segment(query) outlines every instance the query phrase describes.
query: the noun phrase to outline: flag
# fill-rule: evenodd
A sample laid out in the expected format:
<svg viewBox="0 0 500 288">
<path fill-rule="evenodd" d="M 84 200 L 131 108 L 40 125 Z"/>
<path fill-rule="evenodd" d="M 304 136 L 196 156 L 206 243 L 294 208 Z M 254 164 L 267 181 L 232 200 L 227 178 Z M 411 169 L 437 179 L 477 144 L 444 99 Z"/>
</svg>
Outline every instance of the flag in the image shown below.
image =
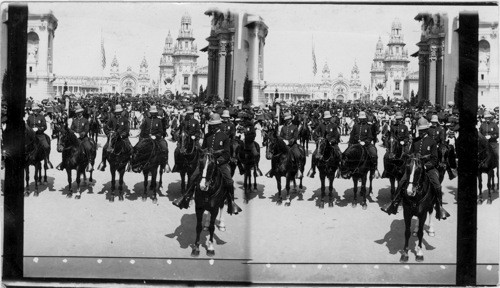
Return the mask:
<svg viewBox="0 0 500 288">
<path fill-rule="evenodd" d="M 314 49 L 314 45 L 313 43 L 312 50 L 312 56 L 313 68 L 312 66 L 314 77 L 317 73 L 317 66 L 315 53 Z"/>
<path fill-rule="evenodd" d="M 106 60 L 104 44 L 102 37 L 101 40 L 101 65 L 103 70 L 106 66 Z"/>
</svg>

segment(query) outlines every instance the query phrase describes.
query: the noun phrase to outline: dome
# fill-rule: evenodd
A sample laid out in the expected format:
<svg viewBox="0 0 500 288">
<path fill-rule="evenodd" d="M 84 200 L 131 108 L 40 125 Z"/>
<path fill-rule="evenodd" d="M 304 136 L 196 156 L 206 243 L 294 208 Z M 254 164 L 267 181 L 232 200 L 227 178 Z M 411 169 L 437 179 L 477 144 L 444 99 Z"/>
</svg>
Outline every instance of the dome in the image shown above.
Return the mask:
<svg viewBox="0 0 500 288">
<path fill-rule="evenodd" d="M 191 24 L 191 19 L 190 15 L 187 12 L 182 16 L 181 21 L 181 25 L 184 24 Z"/>
<path fill-rule="evenodd" d="M 173 40 L 171 34 L 169 29 L 169 31 L 165 41 L 165 44 L 172 44 L 173 42 Z"/>
<path fill-rule="evenodd" d="M 378 50 L 382 50 L 384 46 L 380 36 L 379 35 L 378 43 L 377 41 L 376 48 Z"/>
<path fill-rule="evenodd" d="M 402 29 L 402 25 L 399 19 L 400 18 L 395 18 L 392 24 L 392 30 L 396 29 L 400 30 Z"/>
<path fill-rule="evenodd" d="M 141 69 L 143 67 L 147 68 L 148 66 L 145 56 L 144 56 L 140 65 Z"/>
<path fill-rule="evenodd" d="M 356 62 L 355 60 L 354 65 L 352 69 L 352 73 L 359 73 L 359 70 Z"/>
<path fill-rule="evenodd" d="M 325 73 L 330 73 L 330 70 L 326 61 L 325 62 L 322 72 Z"/>
</svg>

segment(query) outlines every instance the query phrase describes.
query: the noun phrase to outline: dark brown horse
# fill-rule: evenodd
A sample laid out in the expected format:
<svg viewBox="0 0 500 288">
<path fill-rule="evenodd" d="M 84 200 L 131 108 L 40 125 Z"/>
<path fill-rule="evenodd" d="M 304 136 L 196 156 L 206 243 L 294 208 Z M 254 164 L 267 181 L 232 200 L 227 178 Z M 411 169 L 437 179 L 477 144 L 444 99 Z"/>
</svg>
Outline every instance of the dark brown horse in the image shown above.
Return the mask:
<svg viewBox="0 0 500 288">
<path fill-rule="evenodd" d="M 57 143 L 57 151 L 62 153 L 62 164 L 67 173 L 68 185 L 68 192 L 67 197 L 71 198 L 73 193 L 72 186 L 72 178 L 71 171 L 76 169 L 76 175 L 77 191 L 79 194 L 75 196 L 75 199 L 80 199 L 82 192 L 80 186 L 80 176 L 83 174 L 85 180 L 85 170 L 89 163 L 94 163 L 96 155 L 96 148 L 94 143 L 89 156 L 80 141 L 67 126 L 62 126 L 59 135 Z M 90 171 L 89 184 L 90 186 L 93 182 L 92 175 L 92 171 Z"/>
<path fill-rule="evenodd" d="M 26 182 L 25 191 L 25 196 L 29 196 L 30 192 L 29 185 L 29 167 L 33 165 L 35 169 L 34 174 L 35 187 L 34 196 L 39 196 L 38 183 L 42 183 L 42 162 L 45 158 L 45 152 L 37 136 L 33 130 L 27 125 L 25 125 L 25 144 L 24 142 L 25 150 L 25 178 Z M 44 182 L 47 182 L 47 177 L 46 173 L 47 167 L 45 164 L 44 169 Z M 48 140 L 50 144 L 50 139 L 48 139 Z"/>
<path fill-rule="evenodd" d="M 395 196 L 396 188 L 405 171 L 405 155 L 403 155 L 403 147 L 391 132 L 386 132 L 385 137 L 384 145 L 387 150 L 384 156 L 384 170 L 382 178 L 389 178 L 391 187 L 390 186 L 391 200 L 393 200 Z"/>
<path fill-rule="evenodd" d="M 119 134 L 114 131 L 110 131 L 109 138 L 109 142 L 107 150 L 107 160 L 110 164 L 111 182 L 111 188 L 109 200 L 110 202 L 114 202 L 115 192 L 115 182 L 116 172 L 120 173 L 119 174 L 119 196 L 119 201 L 124 201 L 123 192 L 123 179 L 127 164 L 131 158 L 132 150 L 125 142 L 120 136 Z"/>
<path fill-rule="evenodd" d="M 188 184 L 197 165 L 200 157 L 201 151 L 195 144 L 195 142 L 185 131 L 181 131 L 179 139 L 175 153 L 177 156 L 175 159 L 175 163 L 173 172 L 179 172 L 181 177 L 181 193 L 185 195 L 186 183 L 186 175 Z"/>
<path fill-rule="evenodd" d="M 340 164 L 341 157 L 340 150 L 336 150 L 335 146 L 330 143 L 326 138 L 320 137 L 317 142 L 317 150 L 313 153 L 312 157 L 316 157 L 317 161 L 317 165 L 319 172 L 321 184 L 321 193 L 319 206 L 320 210 L 324 208 L 325 199 L 324 201 L 326 187 L 325 186 L 325 178 L 328 178 L 329 182 L 329 198 L 328 203 L 330 208 L 334 206 L 333 191 L 333 183 L 337 169 L 339 168 Z"/>
<path fill-rule="evenodd" d="M 300 168 L 300 170 L 303 175 L 305 163 L 305 152 L 301 149 L 301 157 L 295 162 L 290 148 L 281 138 L 276 135 L 276 131 L 269 133 L 266 149 L 266 158 L 271 161 L 272 168 L 277 184 L 278 191 L 277 194 L 277 205 L 281 205 L 283 200 L 281 193 L 282 186 L 281 185 L 281 177 L 286 177 L 285 189 L 286 188 L 285 206 L 290 206 L 291 202 L 290 195 L 290 182 L 293 181 L 295 187 L 295 177 Z M 302 176 L 300 179 L 299 189 L 303 189 L 302 182 Z"/>
<path fill-rule="evenodd" d="M 482 173 L 487 174 L 487 179 L 488 197 L 487 204 L 491 204 L 492 200 L 491 191 L 494 191 L 495 187 L 495 183 L 494 182 L 495 176 L 494 172 L 497 167 L 498 169 L 498 160 L 495 156 L 493 149 L 486 138 L 480 133 L 478 133 L 478 189 L 478 198 L 477 200 L 478 204 L 482 204 L 484 200 L 482 194 Z"/>
<path fill-rule="evenodd" d="M 257 184 L 256 180 L 257 176 L 262 176 L 262 173 L 259 168 L 260 156 L 260 147 L 257 142 L 253 141 L 252 143 L 245 143 L 242 141 L 238 141 L 239 144 L 236 148 L 237 160 L 242 167 L 243 170 L 244 180 L 243 188 L 245 193 L 245 201 L 247 201 L 247 195 L 252 189 L 252 171 L 253 173 L 253 190 L 257 192 Z M 255 157 L 253 154 L 251 145 L 254 145 L 256 150 L 259 154 Z"/>
</svg>

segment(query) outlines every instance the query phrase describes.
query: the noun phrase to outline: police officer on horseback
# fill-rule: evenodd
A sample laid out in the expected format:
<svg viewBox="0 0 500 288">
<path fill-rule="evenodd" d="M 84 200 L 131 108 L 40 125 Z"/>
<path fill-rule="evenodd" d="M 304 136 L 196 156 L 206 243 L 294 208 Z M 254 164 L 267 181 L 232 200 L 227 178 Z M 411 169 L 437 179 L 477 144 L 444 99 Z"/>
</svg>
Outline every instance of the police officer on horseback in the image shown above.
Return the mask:
<svg viewBox="0 0 500 288">
<path fill-rule="evenodd" d="M 228 214 L 238 214 L 241 210 L 234 201 L 234 187 L 229 164 L 230 154 L 230 144 L 228 135 L 221 130 L 221 125 L 222 121 L 219 114 L 215 113 L 210 116 L 208 132 L 205 136 L 202 146 L 202 149 L 207 149 L 218 152 L 214 155 L 217 163 L 217 166 L 222 176 L 224 184 L 224 189 L 226 189 L 228 204 Z M 200 179 L 199 178 L 201 172 L 198 166 L 191 176 L 188 189 L 183 196 L 173 201 L 173 204 L 181 209 L 189 207 L 189 203 L 195 191 L 195 186 L 199 184 Z"/>
<path fill-rule="evenodd" d="M 436 168 L 438 160 L 437 143 L 433 138 L 429 136 L 429 125 L 427 120 L 423 117 L 418 120 L 418 128 L 419 135 L 412 144 L 410 151 L 410 154 L 416 155 L 418 157 L 424 162 L 425 171 L 433 189 L 432 189 L 435 194 L 436 218 L 439 220 L 446 219 L 449 215 L 442 206 L 442 194 L 440 181 L 438 172 Z M 400 181 L 395 197 L 389 204 L 381 209 L 390 215 L 397 213 L 398 207 L 401 200 L 401 194 L 406 189 L 409 180 L 406 172 Z"/>
<path fill-rule="evenodd" d="M 146 117 L 141 125 L 140 130 L 140 139 L 145 139 L 149 138 L 154 140 L 160 147 L 163 152 L 167 152 L 168 148 L 167 144 L 165 140 L 162 136 L 163 136 L 163 125 L 161 119 L 158 118 L 158 111 L 156 106 L 152 105 L 149 110 L 149 117 Z"/>
<path fill-rule="evenodd" d="M 110 118 L 106 124 L 103 128 L 104 131 L 107 136 L 107 141 L 103 148 L 102 155 L 102 160 L 97 169 L 104 172 L 106 167 L 107 154 L 107 150 L 109 145 L 110 137 L 110 132 L 113 131 L 119 135 L 126 145 L 127 149 L 132 150 L 132 146 L 128 137 L 129 137 L 130 128 L 129 127 L 129 122 L 127 118 L 123 116 L 123 107 L 119 104 L 115 106 L 114 115 L 110 117 Z"/>
<path fill-rule="evenodd" d="M 47 128 L 46 121 L 44 115 L 40 115 L 41 107 L 35 103 L 33 103 L 31 108 L 33 114 L 30 115 L 27 120 L 27 123 L 30 128 L 32 128 L 36 135 L 45 152 L 45 166 L 47 170 L 53 168 L 49 158 L 50 144 L 48 141 L 49 137 L 44 133 Z"/>
<path fill-rule="evenodd" d="M 403 153 L 407 153 L 408 152 L 409 132 L 408 128 L 403 122 L 403 113 L 399 111 L 395 113 L 395 122 L 391 127 L 390 129 L 398 142 L 402 145 L 403 149 Z"/>
<path fill-rule="evenodd" d="M 322 137 L 328 140 L 334 148 L 335 153 L 341 154 L 338 144 L 340 141 L 340 134 L 338 130 L 338 125 L 330 120 L 332 117 L 330 111 L 326 110 L 324 113 L 323 118 L 323 122 L 320 123 L 314 132 L 314 138 L 318 138 Z M 312 178 L 314 178 L 316 171 L 317 159 L 316 157 L 312 157 L 311 165 L 311 169 L 309 171 L 307 175 Z M 317 146 L 315 153 L 317 153 Z"/>
<path fill-rule="evenodd" d="M 349 146 L 356 144 L 360 144 L 365 147 L 370 159 L 372 166 L 376 171 L 378 175 L 377 169 L 378 159 L 376 147 L 373 144 L 374 138 L 376 137 L 373 133 L 372 126 L 367 121 L 367 117 L 365 111 L 360 111 L 358 117 L 359 122 L 354 125 L 351 131 L 349 142 L 348 141 Z"/>
<path fill-rule="evenodd" d="M 84 148 L 85 152 L 89 159 L 89 163 L 86 170 L 89 172 L 93 171 L 93 165 L 94 157 L 89 157 L 92 155 L 92 151 L 96 149 L 96 143 L 88 137 L 89 129 L 89 123 L 87 118 L 83 117 L 84 110 L 79 103 L 75 108 L 75 116 L 73 120 L 70 128 L 70 132 L 74 133 L 81 142 L 81 144 Z M 61 171 L 65 169 L 64 168 L 61 162 L 56 168 Z"/>
<path fill-rule="evenodd" d="M 499 148 L 498 143 L 499 131 L 498 124 L 497 124 L 492 121 L 493 119 L 493 115 L 487 110 L 484 115 L 485 122 L 482 123 L 479 130 L 482 135 L 486 138 L 493 149 L 496 159 L 500 158 L 499 157 Z"/>
<path fill-rule="evenodd" d="M 182 126 L 180 128 L 184 131 L 195 141 L 195 145 L 199 148 L 200 130 L 200 122 L 196 119 L 194 117 L 194 111 L 192 106 L 188 106 L 186 109 L 186 115 L 183 121 L 180 126 Z"/>
</svg>

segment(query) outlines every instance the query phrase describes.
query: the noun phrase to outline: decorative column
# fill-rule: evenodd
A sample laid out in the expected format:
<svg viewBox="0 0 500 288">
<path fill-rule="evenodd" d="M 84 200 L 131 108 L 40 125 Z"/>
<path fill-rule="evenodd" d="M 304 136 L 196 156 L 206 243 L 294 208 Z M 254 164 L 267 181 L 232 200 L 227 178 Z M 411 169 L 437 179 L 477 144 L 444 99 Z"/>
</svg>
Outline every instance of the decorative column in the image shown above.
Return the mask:
<svg viewBox="0 0 500 288">
<path fill-rule="evenodd" d="M 226 52 L 227 40 L 223 39 L 221 39 L 219 43 L 218 64 L 218 87 L 217 91 L 219 98 L 223 100 L 225 96 L 225 91 L 226 69 Z"/>
<path fill-rule="evenodd" d="M 444 88 L 443 86 L 444 80 L 443 61 L 443 57 L 445 49 L 444 39 L 440 39 L 440 44 L 437 51 L 438 55 L 437 54 L 436 70 L 437 68 L 436 82 L 436 104 L 444 105 L 444 96 L 443 92 Z"/>
<path fill-rule="evenodd" d="M 436 102 L 437 84 L 437 59 L 438 47 L 435 43 L 431 43 L 430 47 L 429 62 L 429 94 L 429 101 L 433 104 L 437 103 Z"/>
<path fill-rule="evenodd" d="M 232 92 L 233 70 L 233 61 L 234 35 L 231 40 L 229 42 L 226 47 L 226 62 L 225 73 L 226 77 L 225 82 L 225 92 L 224 99 L 231 101 L 233 101 L 236 99 L 232 99 Z"/>
<path fill-rule="evenodd" d="M 250 65 L 249 78 L 252 82 L 252 88 L 251 103 L 255 105 L 260 105 L 258 97 L 259 93 L 259 34 L 259 29 L 258 25 L 254 25 L 253 30 L 249 32 L 251 39 L 250 55 L 249 59 Z"/>
<path fill-rule="evenodd" d="M 217 38 L 212 35 L 206 40 L 209 42 L 208 55 L 208 66 L 207 89 L 207 96 L 209 96 L 217 94 L 218 74 L 218 51 L 219 47 L 218 46 L 218 42 Z"/>
</svg>

